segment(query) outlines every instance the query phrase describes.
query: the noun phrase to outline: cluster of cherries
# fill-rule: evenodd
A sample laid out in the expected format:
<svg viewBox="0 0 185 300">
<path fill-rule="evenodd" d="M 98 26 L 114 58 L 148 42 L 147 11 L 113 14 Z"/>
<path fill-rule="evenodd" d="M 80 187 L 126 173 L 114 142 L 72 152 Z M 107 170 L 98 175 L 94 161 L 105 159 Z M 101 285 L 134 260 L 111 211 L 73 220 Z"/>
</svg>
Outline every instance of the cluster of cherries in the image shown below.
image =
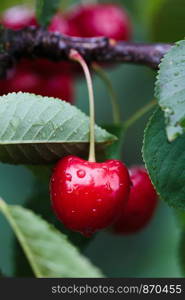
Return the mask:
<svg viewBox="0 0 185 300">
<path fill-rule="evenodd" d="M 119 6 L 112 4 L 86 4 L 72 7 L 71 10 L 65 13 L 58 12 L 53 18 L 48 28 L 49 32 L 56 32 L 70 36 L 83 37 L 89 37 L 106 36 L 115 40 L 123 40 L 128 41 L 131 36 L 131 24 L 127 13 Z M 50 96 L 65 100 L 69 102 L 73 102 L 74 94 L 74 78 L 79 75 L 75 67 L 71 64 L 63 62 L 59 63 L 51 62 L 44 59 L 38 59 L 36 60 L 22 60 L 15 69 L 10 72 L 6 80 L 0 80 L 0 94 L 6 94 L 10 92 L 16 92 L 20 91 L 24 92 L 28 92 L 45 96 Z M 30 26 L 38 26 L 35 15 L 33 10 L 25 6 L 16 6 L 5 11 L 0 21 L 6 28 L 17 30 Z"/>
<path fill-rule="evenodd" d="M 51 199 L 54 211 L 60 220 L 70 229 L 79 232 L 88 237 L 98 230 L 112 226 L 114 233 L 127 234 L 134 233 L 145 227 L 150 220 L 154 212 L 157 202 L 157 196 L 146 170 L 142 167 L 133 167 L 129 171 L 121 161 L 115 160 L 111 160 L 101 163 L 86 161 L 74 156 L 68 156 L 58 161 L 51 178 L 50 187 Z M 50 32 L 57 32 L 72 36 L 89 37 L 106 36 L 117 41 L 120 40 L 128 41 L 131 36 L 131 24 L 127 13 L 121 8 L 114 4 L 87 4 L 74 6 L 70 11 L 64 14 L 60 12 L 55 15 L 48 29 Z M 73 101 L 73 92 L 75 69 L 68 63 L 61 62 L 57 64 L 43 59 L 35 60 L 23 60 L 17 65 L 16 69 L 10 71 L 7 78 L 0 81 L 0 94 L 22 91 L 47 96 L 56 97 L 71 102 Z M 33 10 L 23 6 L 19 6 L 8 9 L 1 18 L 1 23 L 7 28 L 15 30 L 21 29 L 30 26 L 38 26 Z"/>
</svg>

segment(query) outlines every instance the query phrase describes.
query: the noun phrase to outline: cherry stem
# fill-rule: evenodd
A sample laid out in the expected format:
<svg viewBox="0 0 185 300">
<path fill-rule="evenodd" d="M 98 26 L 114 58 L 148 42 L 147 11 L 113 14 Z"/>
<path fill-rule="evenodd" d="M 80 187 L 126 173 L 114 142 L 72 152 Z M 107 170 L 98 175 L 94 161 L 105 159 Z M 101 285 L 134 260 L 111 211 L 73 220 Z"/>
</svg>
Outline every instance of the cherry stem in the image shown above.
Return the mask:
<svg viewBox="0 0 185 300">
<path fill-rule="evenodd" d="M 156 107 L 157 101 L 155 99 L 153 100 L 134 113 L 128 120 L 123 123 L 123 126 L 127 129 L 129 128 L 144 115 L 148 112 L 153 108 L 154 108 L 155 105 Z"/>
<path fill-rule="evenodd" d="M 89 159 L 87 159 L 91 162 L 95 162 L 96 161 L 95 154 L 95 115 L 94 98 L 94 94 L 92 80 L 90 72 L 88 67 L 87 64 L 84 59 L 80 54 L 80 53 L 75 50 L 76 49 L 71 49 L 69 55 L 69 57 L 70 59 L 79 63 L 83 69 L 87 84 L 89 96 L 89 104 L 90 124 L 89 123 L 90 130 L 90 140 L 89 155 Z"/>
<path fill-rule="evenodd" d="M 115 124 L 119 124 L 121 123 L 121 119 L 120 110 L 119 104 L 117 100 L 117 96 L 110 79 L 109 78 L 107 74 L 97 63 L 93 63 L 92 66 L 94 70 L 97 74 L 102 80 L 105 84 L 109 93 L 111 101 L 112 106 L 113 120 Z"/>
</svg>

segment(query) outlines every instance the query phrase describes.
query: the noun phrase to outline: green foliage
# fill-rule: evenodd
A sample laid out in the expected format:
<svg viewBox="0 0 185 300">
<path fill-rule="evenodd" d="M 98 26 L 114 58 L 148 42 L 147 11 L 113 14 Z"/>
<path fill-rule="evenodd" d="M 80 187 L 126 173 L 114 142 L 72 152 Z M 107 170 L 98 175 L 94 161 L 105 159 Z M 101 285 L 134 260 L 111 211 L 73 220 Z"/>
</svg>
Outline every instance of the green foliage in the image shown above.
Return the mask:
<svg viewBox="0 0 185 300">
<path fill-rule="evenodd" d="M 185 8 L 185 1 L 183 0 L 139 0 L 140 9 L 140 13 L 145 21 L 145 25 L 149 32 L 150 37 L 152 41 L 159 42 L 174 42 L 183 39 L 185 36 L 184 30 L 185 22 L 184 14 Z"/>
<path fill-rule="evenodd" d="M 86 157 L 88 154 L 89 130 L 89 118 L 77 108 L 64 101 L 52 98 L 43 97 L 25 93 L 14 93 L 0 97 L 0 126 L 1 130 L 0 137 L 0 161 L 8 163 L 21 164 L 50 164 L 62 157 L 71 154 Z M 114 141 L 115 137 L 99 127 L 96 126 L 96 133 L 97 151 L 101 152 L 105 145 Z"/>
<path fill-rule="evenodd" d="M 185 42 L 184 40 L 177 43 L 165 56 L 162 61 L 160 65 L 160 70 L 158 75 L 158 79 L 156 85 L 156 97 L 158 98 L 159 104 L 164 112 L 165 113 L 167 134 L 169 141 L 173 140 L 179 135 L 183 134 L 185 130 L 185 88 L 184 84 L 185 68 L 185 58 L 184 54 L 185 50 Z"/>
<path fill-rule="evenodd" d="M 0 0 L 0 12 L 2 12 L 7 9 L 13 6 L 20 5 L 26 5 L 24 4 L 33 5 L 35 1 L 36 0 L 5 0 L 7 1 L 2 0 L 1 2 Z"/>
<path fill-rule="evenodd" d="M 182 231 L 181 236 L 180 242 L 179 253 L 179 265 L 180 265 L 183 276 L 185 276 L 185 231 Z"/>
<path fill-rule="evenodd" d="M 170 206 L 181 209 L 185 210 L 185 185 L 184 187 L 185 177 L 184 161 L 185 153 L 185 135 L 182 136 L 176 139 L 173 143 L 169 143 L 166 136 L 165 127 L 165 123 L 163 113 L 159 108 L 153 116 L 149 122 L 145 132 L 143 151 L 144 160 L 152 181 L 157 191 L 161 198 L 167 202 Z"/>
<path fill-rule="evenodd" d="M 39 183 L 43 183 L 48 184 L 50 177 L 52 173 L 52 171 L 54 167 L 54 165 L 27 165 L 26 167 L 31 171 L 34 176 L 38 179 Z"/>
<path fill-rule="evenodd" d="M 1 270 L 0 271 L 0 278 L 5 277 Z"/>
<path fill-rule="evenodd" d="M 36 11 L 37 19 L 40 25 L 45 26 L 47 26 L 50 22 L 52 18 L 56 12 L 59 8 L 60 6 L 61 0 L 36 0 Z"/>
<path fill-rule="evenodd" d="M 107 159 L 121 159 L 122 155 L 122 148 L 123 140 L 125 133 L 125 129 L 123 125 L 124 124 L 115 124 L 117 125 L 112 124 L 114 125 L 109 125 L 103 126 L 104 128 L 117 137 L 117 141 L 108 147 L 107 147 L 106 151 L 106 155 Z"/>
<path fill-rule="evenodd" d="M 178 223 L 180 227 L 184 228 L 185 230 L 185 212 L 181 210 L 175 210 L 175 215 Z"/>
<path fill-rule="evenodd" d="M 0 209 L 10 224 L 29 261 L 35 275 L 40 278 L 43 277 L 102 277 L 102 273 L 95 267 L 84 257 L 80 254 L 76 248 L 67 240 L 66 236 L 61 233 L 48 223 L 31 211 L 18 206 L 10 206 L 0 199 Z"/>
</svg>

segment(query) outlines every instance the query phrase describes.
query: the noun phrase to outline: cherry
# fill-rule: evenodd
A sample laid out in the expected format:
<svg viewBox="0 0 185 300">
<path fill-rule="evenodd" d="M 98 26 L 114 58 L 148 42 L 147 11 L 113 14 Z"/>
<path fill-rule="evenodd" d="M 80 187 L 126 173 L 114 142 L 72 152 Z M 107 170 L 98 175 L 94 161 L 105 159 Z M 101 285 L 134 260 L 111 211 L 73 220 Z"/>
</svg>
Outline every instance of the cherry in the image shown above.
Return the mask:
<svg viewBox="0 0 185 300">
<path fill-rule="evenodd" d="M 34 15 L 34 11 L 28 7 L 23 5 L 18 5 L 20 6 L 16 6 L 12 7 L 5 11 L 2 17 L 1 22 L 5 27 L 11 29 L 16 30 L 23 29 L 23 28 L 28 26 L 37 25 L 36 19 Z"/>
<path fill-rule="evenodd" d="M 85 4 L 83 5 L 79 5 L 74 7 L 74 9 L 70 11 L 67 17 L 68 20 L 71 25 L 71 27 L 76 28 L 76 33 L 83 37 L 89 37 L 106 36 L 113 39 L 117 40 L 123 40 L 128 41 L 131 37 L 131 32 L 132 32 L 130 20 L 126 11 L 119 6 L 114 4 Z"/>
<path fill-rule="evenodd" d="M 30 71 L 31 70 L 24 70 L 17 68 L 15 71 L 13 78 L 7 79 L 7 86 L 8 92 L 19 92 L 19 91 L 32 93 L 39 94 L 39 88 L 42 83 L 42 78 L 41 80 L 40 76 L 35 73 Z"/>
<path fill-rule="evenodd" d="M 74 92 L 73 90 L 74 86 L 74 82 L 72 76 L 66 73 L 66 74 L 60 73 L 62 74 L 55 74 L 47 79 L 43 80 L 43 84 L 44 85 L 40 86 L 40 95 L 45 96 L 58 98 L 69 102 L 72 103 L 74 98 Z"/>
<path fill-rule="evenodd" d="M 129 199 L 126 206 L 124 208 L 121 215 L 114 225 L 113 224 L 113 229 L 115 233 L 122 234 L 132 234 L 137 232 L 146 227 L 153 215 L 157 204 L 157 195 L 146 170 L 144 167 L 139 167 L 137 166 L 130 169 L 129 172 L 132 184 Z"/>
<path fill-rule="evenodd" d="M 48 31 L 52 32 L 56 32 L 67 35 L 72 36 L 79 36 L 80 34 L 75 26 L 73 26 L 73 23 L 68 21 L 68 19 L 60 12 L 53 17 L 53 18 L 51 23 L 48 28 Z"/>
<path fill-rule="evenodd" d="M 7 93 L 7 86 L 6 79 L 1 79 L 0 82 L 0 96 L 1 96 Z"/>
<path fill-rule="evenodd" d="M 73 101 L 73 78 L 68 74 L 60 74 L 54 73 L 51 77 L 51 74 L 44 74 L 34 71 L 34 63 L 26 60 L 18 65 L 16 69 L 14 74 L 9 78 L 5 80 L 0 80 L 0 94 L 6 94 L 12 92 L 19 92 L 19 91 L 32 93 L 43 96 L 54 97 L 71 102 Z M 2 90 L 1 88 L 2 85 Z"/>
<path fill-rule="evenodd" d="M 130 185 L 130 180 L 127 168 L 125 166 L 122 162 L 115 160 L 111 160 L 101 163 L 86 161 L 75 156 L 67 156 L 58 162 L 55 168 L 51 179 L 50 186 L 51 199 L 53 208 L 56 214 L 65 226 L 72 230 L 79 232 L 88 237 L 96 231 L 111 225 L 116 219 L 128 198 Z"/>
</svg>

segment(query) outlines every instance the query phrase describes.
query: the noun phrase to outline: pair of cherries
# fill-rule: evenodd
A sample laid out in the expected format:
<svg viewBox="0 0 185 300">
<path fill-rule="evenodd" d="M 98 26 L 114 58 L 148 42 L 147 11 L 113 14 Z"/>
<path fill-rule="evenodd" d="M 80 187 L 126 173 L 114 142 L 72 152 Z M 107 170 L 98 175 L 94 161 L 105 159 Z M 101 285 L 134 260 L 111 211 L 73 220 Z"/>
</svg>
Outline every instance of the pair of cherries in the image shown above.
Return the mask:
<svg viewBox="0 0 185 300">
<path fill-rule="evenodd" d="M 22 61 L 17 65 L 16 69 L 9 73 L 7 80 L 0 80 L 0 95 L 19 91 L 37 94 L 44 96 L 54 97 L 65 100 L 72 103 L 74 98 L 74 77 L 79 76 L 79 69 L 72 63 L 61 62 L 59 63 L 51 62 L 45 59 L 31 60 L 33 61 L 26 60 Z M 106 36 L 115 40 L 121 40 L 128 41 L 131 36 L 131 23 L 126 11 L 120 6 L 113 4 L 88 4 L 90 3 L 73 6 L 70 10 L 65 13 L 58 12 L 53 18 L 48 28 L 48 31 L 55 32 L 71 36 L 84 37 L 89 37 Z M 15 6 L 5 11 L 1 18 L 0 22 L 7 28 L 17 30 L 30 26 L 38 26 L 36 18 L 33 10 L 25 6 Z"/>
<path fill-rule="evenodd" d="M 72 230 L 80 233 L 87 237 L 91 236 L 94 232 L 107 227 L 113 224 L 113 229 L 115 233 L 124 234 L 129 234 L 134 233 L 145 227 L 152 217 L 157 203 L 157 195 L 146 171 L 143 167 L 137 167 L 131 168 L 129 172 L 124 164 L 118 160 L 111 160 L 101 163 L 85 161 L 75 156 L 67 156 L 59 161 L 56 166 L 52 175 L 50 185 L 50 193 L 53 208 L 59 220 L 67 227 Z"/>
</svg>

